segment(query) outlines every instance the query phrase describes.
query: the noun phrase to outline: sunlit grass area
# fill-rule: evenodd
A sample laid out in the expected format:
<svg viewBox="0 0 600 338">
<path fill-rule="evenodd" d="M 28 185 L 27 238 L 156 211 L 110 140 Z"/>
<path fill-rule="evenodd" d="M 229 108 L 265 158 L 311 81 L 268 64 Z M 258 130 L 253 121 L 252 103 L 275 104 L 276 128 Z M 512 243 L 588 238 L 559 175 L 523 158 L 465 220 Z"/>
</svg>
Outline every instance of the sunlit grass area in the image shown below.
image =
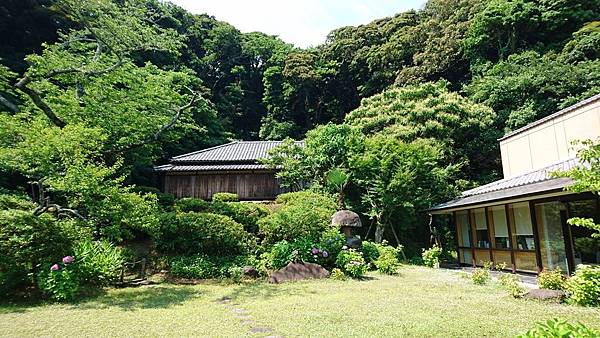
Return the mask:
<svg viewBox="0 0 600 338">
<path fill-rule="evenodd" d="M 368 279 L 361 281 L 340 281 L 328 280 L 300 282 L 274 285 L 261 282 L 238 285 L 218 285 L 175 286 L 167 285 L 108 291 L 106 295 L 76 304 L 27 306 L 5 305 L 0 308 L 0 333 L 4 336 L 218 336 L 266 336 L 270 335 L 326 337 L 369 336 L 452 336 L 478 337 L 487 336 L 507 337 L 526 331 L 537 321 L 558 317 L 574 322 L 579 321 L 591 327 L 600 328 L 600 309 L 543 303 L 512 299 L 496 285 L 477 286 L 453 272 L 415 267 L 404 267 L 399 276 L 369 275 Z M 266 333 L 254 333 L 249 330 L 254 326 L 267 327 L 272 331 Z M 217 300 L 223 297 L 232 298 L 229 303 L 223 304 Z"/>
</svg>

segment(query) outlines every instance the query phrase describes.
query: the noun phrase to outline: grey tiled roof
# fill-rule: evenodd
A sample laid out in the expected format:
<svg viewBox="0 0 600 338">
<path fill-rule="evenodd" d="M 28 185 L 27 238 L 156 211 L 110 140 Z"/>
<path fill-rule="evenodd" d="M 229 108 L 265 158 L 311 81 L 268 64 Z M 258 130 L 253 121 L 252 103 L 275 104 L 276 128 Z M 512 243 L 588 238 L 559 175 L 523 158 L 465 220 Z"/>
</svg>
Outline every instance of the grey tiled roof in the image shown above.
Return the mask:
<svg viewBox="0 0 600 338">
<path fill-rule="evenodd" d="M 482 194 L 486 193 L 535 183 L 545 181 L 552 179 L 551 174 L 553 172 L 562 171 L 566 171 L 579 165 L 579 162 L 575 157 L 549 166 L 514 177 L 500 180 L 472 189 L 462 192 L 462 197 Z"/>
<path fill-rule="evenodd" d="M 154 167 L 154 171 L 159 172 L 170 172 L 168 171 L 177 172 L 204 171 L 217 171 L 240 170 L 254 170 L 267 169 L 266 165 L 256 164 L 222 164 L 190 165 L 179 165 L 167 164 L 163 165 Z"/>
<path fill-rule="evenodd" d="M 171 163 L 202 163 L 255 162 L 260 158 L 266 158 L 268 155 L 268 151 L 282 144 L 284 141 L 237 141 L 226 144 L 189 153 L 177 156 L 171 159 Z M 304 141 L 296 141 L 296 144 L 303 145 Z"/>
<path fill-rule="evenodd" d="M 500 180 L 463 192 L 460 197 L 454 200 L 432 207 L 429 211 L 443 210 L 496 201 L 552 191 L 562 190 L 573 182 L 570 178 L 556 178 L 551 176 L 551 172 L 565 171 L 581 165 L 579 159 L 573 158 L 533 171 L 518 176 Z"/>
<path fill-rule="evenodd" d="M 526 125 L 507 134 L 497 140 L 499 141 L 504 140 L 539 125 L 572 111 L 578 108 L 598 100 L 600 100 L 600 93 L 592 96 L 575 104 L 565 108 L 557 112 L 538 120 Z"/>
</svg>

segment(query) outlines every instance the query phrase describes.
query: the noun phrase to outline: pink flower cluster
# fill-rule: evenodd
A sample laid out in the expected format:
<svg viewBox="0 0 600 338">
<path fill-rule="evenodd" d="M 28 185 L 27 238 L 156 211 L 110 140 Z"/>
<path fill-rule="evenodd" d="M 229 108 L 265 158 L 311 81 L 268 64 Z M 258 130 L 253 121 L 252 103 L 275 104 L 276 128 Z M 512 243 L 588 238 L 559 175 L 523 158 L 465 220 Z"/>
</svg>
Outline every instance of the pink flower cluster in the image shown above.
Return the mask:
<svg viewBox="0 0 600 338">
<path fill-rule="evenodd" d="M 74 257 L 69 255 L 62 258 L 62 262 L 65 266 L 74 262 Z M 50 267 L 51 272 L 52 271 L 56 271 L 60 270 L 60 266 L 59 264 L 55 264 Z"/>
</svg>

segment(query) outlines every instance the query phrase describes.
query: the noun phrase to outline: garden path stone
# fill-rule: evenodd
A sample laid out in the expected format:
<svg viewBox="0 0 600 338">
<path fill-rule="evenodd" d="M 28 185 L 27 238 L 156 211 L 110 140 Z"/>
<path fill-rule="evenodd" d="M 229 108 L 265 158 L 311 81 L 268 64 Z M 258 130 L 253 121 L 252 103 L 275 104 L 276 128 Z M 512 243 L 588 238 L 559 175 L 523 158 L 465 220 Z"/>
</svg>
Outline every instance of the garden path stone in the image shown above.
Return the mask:
<svg viewBox="0 0 600 338">
<path fill-rule="evenodd" d="M 268 333 L 274 331 L 271 328 L 267 327 L 253 327 L 249 330 L 253 333 Z"/>
</svg>

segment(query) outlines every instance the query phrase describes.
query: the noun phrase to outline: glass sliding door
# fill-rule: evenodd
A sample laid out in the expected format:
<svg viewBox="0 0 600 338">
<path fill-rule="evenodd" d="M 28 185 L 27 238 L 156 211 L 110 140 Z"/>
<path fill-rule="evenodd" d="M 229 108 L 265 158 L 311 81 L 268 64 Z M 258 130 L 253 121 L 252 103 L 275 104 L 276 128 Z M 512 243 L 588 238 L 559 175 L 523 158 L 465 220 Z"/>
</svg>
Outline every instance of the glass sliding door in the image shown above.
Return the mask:
<svg viewBox="0 0 600 338">
<path fill-rule="evenodd" d="M 471 209 L 471 219 L 473 223 L 472 227 L 475 234 L 475 259 L 476 265 L 482 265 L 486 262 L 491 260 L 489 247 L 490 249 L 489 235 L 486 216 L 485 208 L 480 208 L 476 209 Z"/>
<path fill-rule="evenodd" d="M 467 264 L 472 264 L 473 262 L 471 243 L 472 234 L 469 219 L 468 211 L 464 210 L 462 211 L 457 211 L 455 214 L 457 232 L 458 242 L 458 247 L 460 258 L 460 263 Z"/>
<path fill-rule="evenodd" d="M 508 204 L 509 216 L 509 224 L 512 236 L 511 244 L 515 251 L 515 261 L 516 269 L 529 272 L 533 272 L 537 271 L 537 263 L 535 251 L 535 241 L 530 210 L 528 202 Z"/>
<path fill-rule="evenodd" d="M 542 267 L 547 270 L 555 269 L 557 266 L 564 272 L 568 272 L 568 265 L 565 247 L 565 242 L 563 234 L 563 217 L 561 217 L 561 209 L 564 213 L 567 209 L 561 202 L 556 201 L 552 202 L 535 204 L 535 215 L 538 228 L 540 249 L 542 261 Z M 565 217 L 566 222 L 566 212 Z"/>
</svg>

